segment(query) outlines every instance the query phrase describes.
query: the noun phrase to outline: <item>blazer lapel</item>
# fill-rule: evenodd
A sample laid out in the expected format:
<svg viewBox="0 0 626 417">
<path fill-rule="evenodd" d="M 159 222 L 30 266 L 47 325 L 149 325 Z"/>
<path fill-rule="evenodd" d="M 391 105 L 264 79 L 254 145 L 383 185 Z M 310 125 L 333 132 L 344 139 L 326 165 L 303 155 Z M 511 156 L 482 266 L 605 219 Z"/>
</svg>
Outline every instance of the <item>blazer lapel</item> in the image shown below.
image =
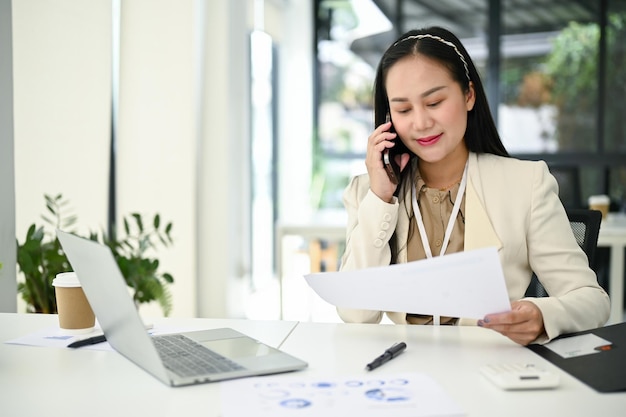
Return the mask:
<svg viewBox="0 0 626 417">
<path fill-rule="evenodd" d="M 465 234 L 464 251 L 488 247 L 496 247 L 499 251 L 502 247 L 502 243 L 493 228 L 483 203 L 484 200 L 483 195 L 482 184 L 480 180 L 480 170 L 478 156 L 474 153 L 470 153 L 469 158 L 469 177 L 466 191 L 465 212 L 466 223 L 465 224 Z"/>
</svg>

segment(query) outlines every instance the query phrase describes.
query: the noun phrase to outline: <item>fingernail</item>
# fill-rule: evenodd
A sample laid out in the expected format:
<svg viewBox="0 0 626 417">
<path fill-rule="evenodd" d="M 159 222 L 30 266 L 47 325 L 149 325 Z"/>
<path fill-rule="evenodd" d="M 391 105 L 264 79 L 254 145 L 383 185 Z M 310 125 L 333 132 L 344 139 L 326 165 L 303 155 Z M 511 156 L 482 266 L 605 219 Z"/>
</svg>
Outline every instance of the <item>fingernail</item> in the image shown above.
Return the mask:
<svg viewBox="0 0 626 417">
<path fill-rule="evenodd" d="M 488 317 L 484 318 L 484 323 L 489 323 L 490 321 Z"/>
<path fill-rule="evenodd" d="M 479 320 L 477 323 L 478 326 L 482 327 L 484 324 L 483 320 Z"/>
</svg>

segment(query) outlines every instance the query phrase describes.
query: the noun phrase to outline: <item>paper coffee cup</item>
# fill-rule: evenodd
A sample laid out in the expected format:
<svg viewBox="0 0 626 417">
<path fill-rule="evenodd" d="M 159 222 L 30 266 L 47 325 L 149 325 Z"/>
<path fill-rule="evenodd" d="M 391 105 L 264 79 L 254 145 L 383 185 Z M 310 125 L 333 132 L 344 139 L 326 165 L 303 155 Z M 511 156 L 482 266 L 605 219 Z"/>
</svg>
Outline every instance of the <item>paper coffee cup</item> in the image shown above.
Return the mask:
<svg viewBox="0 0 626 417">
<path fill-rule="evenodd" d="M 609 213 L 610 200 L 609 196 L 605 195 L 591 195 L 588 200 L 589 209 L 601 211 L 603 219 L 607 218 L 608 211 Z"/>
<path fill-rule="evenodd" d="M 59 325 L 62 331 L 67 334 L 81 334 L 91 332 L 95 326 L 95 315 L 74 272 L 58 273 L 52 283 L 55 288 Z"/>
</svg>

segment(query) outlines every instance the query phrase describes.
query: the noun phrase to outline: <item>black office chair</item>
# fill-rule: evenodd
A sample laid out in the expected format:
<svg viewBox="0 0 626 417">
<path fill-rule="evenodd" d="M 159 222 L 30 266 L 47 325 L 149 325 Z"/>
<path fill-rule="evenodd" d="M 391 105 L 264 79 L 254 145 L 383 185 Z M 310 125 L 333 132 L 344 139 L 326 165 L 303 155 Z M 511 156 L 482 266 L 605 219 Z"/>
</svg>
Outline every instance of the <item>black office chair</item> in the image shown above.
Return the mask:
<svg viewBox="0 0 626 417">
<path fill-rule="evenodd" d="M 556 179 L 559 186 L 559 197 L 562 203 L 567 210 L 574 209 L 579 209 L 583 207 L 580 178 L 579 167 L 572 165 L 558 164 L 550 163 L 549 168 L 550 172 Z"/>
<path fill-rule="evenodd" d="M 567 212 L 571 227 L 577 242 L 586 254 L 588 259 L 589 265 L 593 266 L 602 216 L 601 212 L 596 210 L 580 209 L 568 209 Z M 530 297 L 543 297 L 548 296 L 546 291 L 537 278 L 534 273 L 530 284 L 526 292 L 525 296 Z"/>
</svg>

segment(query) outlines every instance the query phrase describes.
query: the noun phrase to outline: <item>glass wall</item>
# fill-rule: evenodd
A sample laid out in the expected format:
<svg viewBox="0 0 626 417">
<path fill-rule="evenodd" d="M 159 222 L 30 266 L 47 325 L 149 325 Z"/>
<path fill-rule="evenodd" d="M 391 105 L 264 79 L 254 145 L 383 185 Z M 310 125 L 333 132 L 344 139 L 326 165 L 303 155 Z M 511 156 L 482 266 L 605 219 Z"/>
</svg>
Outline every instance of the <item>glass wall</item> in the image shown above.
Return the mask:
<svg viewBox="0 0 626 417">
<path fill-rule="evenodd" d="M 369 0 L 358 2 L 317 2 L 317 61 L 318 69 L 317 138 L 314 155 L 313 190 L 313 201 L 317 208 L 341 208 L 341 193 L 350 177 L 364 170 L 363 157 L 366 147 L 366 140 L 372 127 L 371 91 L 378 52 L 370 58 L 367 53 L 360 53 L 352 48 L 359 40 L 379 34 L 388 35 L 393 33 L 393 26 L 387 17 Z"/>
<path fill-rule="evenodd" d="M 610 170 L 610 177 L 608 181 L 610 187 L 609 192 L 611 196 L 618 197 L 621 211 L 626 211 L 626 159 L 626 121 L 624 120 L 623 101 L 626 96 L 626 41 L 626 0 L 613 0 L 608 2 L 606 29 L 606 53 L 604 57 L 603 66 L 606 70 L 606 80 L 604 86 L 606 92 L 603 103 L 604 115 L 603 143 L 607 153 L 613 153 L 621 157 L 621 162 L 617 162 Z"/>
<path fill-rule="evenodd" d="M 569 207 L 584 207 L 589 194 L 609 193 L 615 210 L 620 209 L 626 196 L 626 125 L 620 105 L 626 93 L 626 74 L 623 69 L 626 64 L 626 0 L 556 2 L 548 0 L 518 1 L 476 0 L 462 2 L 453 0 L 405 0 L 331 1 L 317 0 L 316 4 L 317 22 L 317 142 L 314 169 L 318 209 L 341 207 L 341 194 L 351 176 L 364 171 L 365 143 L 373 128 L 372 87 L 375 69 L 384 50 L 398 35 L 408 29 L 433 25 L 443 26 L 455 32 L 463 42 L 481 72 L 504 143 L 511 154 L 526 159 L 544 159 L 560 183 L 562 201 Z"/>
</svg>

